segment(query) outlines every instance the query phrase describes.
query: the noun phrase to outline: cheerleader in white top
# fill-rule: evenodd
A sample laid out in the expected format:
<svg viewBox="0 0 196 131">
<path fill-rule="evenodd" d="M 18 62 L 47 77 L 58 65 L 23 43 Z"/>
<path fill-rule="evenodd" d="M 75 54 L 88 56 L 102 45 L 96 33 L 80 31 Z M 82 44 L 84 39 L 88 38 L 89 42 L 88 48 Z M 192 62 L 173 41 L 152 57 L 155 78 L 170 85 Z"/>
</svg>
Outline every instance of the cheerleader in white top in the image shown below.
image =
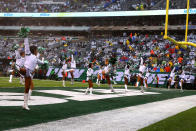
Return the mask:
<svg viewBox="0 0 196 131">
<path fill-rule="evenodd" d="M 65 59 L 63 62 L 62 71 L 63 79 L 62 77 L 63 81 L 63 87 L 65 87 L 65 81 L 68 75 L 67 76 L 68 69 L 67 65 L 68 67 L 67 62 L 69 62 Z"/>
<path fill-rule="evenodd" d="M 24 84 L 24 77 L 20 72 L 20 68 L 24 68 L 25 56 L 25 52 L 21 50 L 19 53 L 19 50 L 17 50 L 15 51 L 16 57 L 16 62 L 15 66 L 16 64 L 16 69 L 18 72 L 20 76 L 19 78 L 20 80 L 20 82 L 23 86 Z"/>
<path fill-rule="evenodd" d="M 97 81 L 96 83 L 99 87 L 100 85 L 102 72 L 103 70 L 101 65 L 100 65 L 97 75 Z"/>
<path fill-rule="evenodd" d="M 183 70 L 180 76 L 180 80 L 179 84 L 181 89 L 181 92 L 183 92 L 183 84 L 186 80 L 186 78 L 185 71 Z"/>
<path fill-rule="evenodd" d="M 85 92 L 86 96 L 90 90 L 90 95 L 92 95 L 93 86 L 93 82 L 92 78 L 93 76 L 93 72 L 94 72 L 92 68 L 93 68 L 93 64 L 91 63 L 89 63 L 89 67 L 86 74 L 87 76 L 87 82 L 88 80 L 89 88 L 88 86 Z"/>
<path fill-rule="evenodd" d="M 174 67 L 170 74 L 170 76 L 168 80 L 168 89 L 170 89 L 171 85 L 174 80 L 175 76 L 175 67 Z"/>
<path fill-rule="evenodd" d="M 111 92 L 115 92 L 111 83 L 110 77 L 111 65 L 110 66 L 109 61 L 107 58 L 105 61 L 105 67 L 102 73 L 103 76 L 104 74 L 104 78 L 106 78 L 108 84 L 111 90 Z"/>
<path fill-rule="evenodd" d="M 19 73 L 20 82 L 23 86 L 24 84 L 23 80 L 24 76 L 23 78 L 19 71 L 22 66 L 23 68 L 24 64 L 24 62 L 25 58 L 24 60 L 25 55 L 24 51 L 20 50 L 19 52 L 18 48 L 16 51 L 15 49 L 15 53 L 16 57 L 15 56 L 16 62 L 13 62 L 11 66 L 12 66 L 12 70 L 9 72 L 11 72 L 9 82 L 12 83 L 12 81 L 13 77 L 16 72 Z"/>
<path fill-rule="evenodd" d="M 143 82 L 144 78 L 144 74 L 146 71 L 146 67 L 144 61 L 143 63 L 143 59 L 141 56 L 141 61 L 139 69 L 139 72 L 137 80 L 136 87 L 140 86 L 139 85 L 139 81 L 140 83 L 141 87 L 140 85 L 141 89 L 142 94 L 144 91 L 143 86 L 144 86 Z"/>
<path fill-rule="evenodd" d="M 25 57 L 24 68 L 21 68 L 20 71 L 21 73 L 22 71 L 25 76 L 25 87 L 24 100 L 24 104 L 23 108 L 27 110 L 30 110 L 28 106 L 29 93 L 29 89 L 33 87 L 34 87 L 32 79 L 33 79 L 33 75 L 37 64 L 43 64 L 45 63 L 37 58 L 38 51 L 36 46 L 33 46 L 29 47 L 28 37 L 24 39 L 25 51 Z"/>
<path fill-rule="evenodd" d="M 130 68 L 129 70 L 130 66 L 128 64 L 127 66 L 126 64 L 124 73 L 125 87 L 125 94 L 128 90 L 127 88 L 128 82 L 128 80 L 130 76 Z"/>
<path fill-rule="evenodd" d="M 144 84 L 145 88 L 148 88 L 148 86 L 147 82 L 149 77 L 150 77 L 150 73 L 148 69 L 147 68 L 146 74 L 144 78 L 144 82 L 146 82 Z"/>
<path fill-rule="evenodd" d="M 71 84 L 73 84 L 74 80 L 74 72 L 76 68 L 76 60 L 75 62 L 74 58 L 72 54 L 71 62 L 70 65 L 71 63 L 71 68 L 69 72 L 70 72 L 71 76 Z"/>
<path fill-rule="evenodd" d="M 15 73 L 14 69 L 15 67 L 15 62 L 13 60 L 11 63 L 11 69 L 9 70 L 10 76 L 9 83 L 12 83 L 12 80 Z"/>
</svg>

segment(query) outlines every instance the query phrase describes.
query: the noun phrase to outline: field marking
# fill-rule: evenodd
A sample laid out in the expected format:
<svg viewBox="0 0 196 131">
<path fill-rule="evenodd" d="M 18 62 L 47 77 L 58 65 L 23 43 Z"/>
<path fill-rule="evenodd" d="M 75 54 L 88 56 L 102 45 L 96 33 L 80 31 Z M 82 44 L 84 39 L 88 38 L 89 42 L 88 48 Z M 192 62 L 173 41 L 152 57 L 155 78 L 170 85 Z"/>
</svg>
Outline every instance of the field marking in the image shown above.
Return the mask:
<svg viewBox="0 0 196 131">
<path fill-rule="evenodd" d="M 101 130 L 108 131 L 135 131 L 157 122 L 166 118 L 174 115 L 181 112 L 189 109 L 196 106 L 196 95 L 192 95 L 194 96 L 189 96 L 177 98 L 161 101 L 151 103 L 135 106 L 124 108 L 107 111 L 76 117 L 74 117 L 66 119 L 53 122 L 45 123 L 32 126 L 23 128 L 16 129 L 10 130 L 13 131 L 35 131 L 33 130 L 40 131 L 53 131 L 51 130 L 60 131 L 103 131 Z"/>
<path fill-rule="evenodd" d="M 0 92 L 0 107 L 3 106 L 21 106 L 25 103 L 23 102 L 24 98 L 23 93 L 16 93 L 4 92 Z M 39 96 L 31 96 L 31 100 L 29 100 L 29 104 L 30 106 L 33 105 L 42 105 L 55 104 L 68 102 L 68 100 L 56 98 L 51 97 Z"/>
<path fill-rule="evenodd" d="M 122 97 L 129 96 L 146 95 L 155 94 L 159 94 L 161 93 L 153 92 L 148 92 L 142 93 L 138 90 L 128 90 L 128 92 L 126 93 L 124 93 L 124 89 L 115 89 L 116 93 L 111 93 L 110 89 L 95 89 L 92 91 L 96 92 L 105 93 L 101 95 L 94 94 L 92 95 L 86 95 L 84 94 L 85 90 L 86 89 L 74 89 L 78 91 L 84 91 L 82 92 L 78 92 L 62 90 L 35 90 L 38 92 L 54 94 L 62 95 L 67 96 L 71 96 L 65 99 L 70 100 L 83 101 L 96 100 L 112 98 Z"/>
</svg>

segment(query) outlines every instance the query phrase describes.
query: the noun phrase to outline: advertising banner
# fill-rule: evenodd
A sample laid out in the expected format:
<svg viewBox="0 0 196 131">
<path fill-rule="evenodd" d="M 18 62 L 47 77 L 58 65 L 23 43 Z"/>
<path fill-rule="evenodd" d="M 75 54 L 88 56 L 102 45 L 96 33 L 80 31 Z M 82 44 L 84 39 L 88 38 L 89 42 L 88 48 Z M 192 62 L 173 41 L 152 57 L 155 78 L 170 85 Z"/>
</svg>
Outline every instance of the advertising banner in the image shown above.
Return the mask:
<svg viewBox="0 0 196 131">
<path fill-rule="evenodd" d="M 165 73 L 161 72 L 163 73 L 152 72 L 148 79 L 147 83 L 150 85 L 156 85 L 156 80 L 155 78 L 156 74 L 158 75 L 159 79 L 159 84 L 160 86 L 164 86 L 165 87 L 167 83 L 167 81 L 169 77 L 169 73 Z M 87 69 L 82 68 L 80 69 L 75 69 L 74 74 L 74 79 L 78 81 L 86 80 L 86 75 Z M 62 69 L 60 68 L 56 68 L 50 67 L 48 70 L 48 71 L 46 75 L 48 77 L 50 77 L 52 71 L 52 69 L 60 80 L 62 77 Z M 123 73 L 124 75 L 124 70 L 120 69 L 119 70 L 118 69 L 115 77 L 115 81 L 120 84 L 123 84 L 124 82 L 124 78 Z M 186 75 L 186 76 L 188 79 L 187 83 L 194 83 L 195 76 L 193 75 Z M 96 76 L 98 72 L 98 69 L 94 69 L 94 76 Z M 133 72 L 132 75 L 139 73 L 136 71 L 137 72 Z M 68 74 L 68 78 L 71 78 L 70 73 Z"/>
</svg>

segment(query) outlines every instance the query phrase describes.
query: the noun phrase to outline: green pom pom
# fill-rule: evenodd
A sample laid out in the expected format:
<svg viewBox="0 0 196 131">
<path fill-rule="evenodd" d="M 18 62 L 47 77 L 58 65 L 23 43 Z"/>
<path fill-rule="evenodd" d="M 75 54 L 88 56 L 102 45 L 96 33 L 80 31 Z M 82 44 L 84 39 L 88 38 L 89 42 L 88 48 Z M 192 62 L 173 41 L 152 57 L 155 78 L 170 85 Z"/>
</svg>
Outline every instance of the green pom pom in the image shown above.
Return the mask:
<svg viewBox="0 0 196 131">
<path fill-rule="evenodd" d="M 22 27 L 18 33 L 18 36 L 22 38 L 24 38 L 28 37 L 28 35 L 30 31 L 31 30 L 27 27 L 28 28 Z"/>
<path fill-rule="evenodd" d="M 13 50 L 17 50 L 19 47 L 19 45 L 18 44 L 14 44 L 12 47 Z"/>
<path fill-rule="evenodd" d="M 118 60 L 114 57 L 111 57 L 109 61 L 110 64 L 115 65 L 117 61 Z"/>
<path fill-rule="evenodd" d="M 45 48 L 41 47 L 38 47 L 38 52 L 42 52 L 40 53 L 44 52 Z"/>
</svg>

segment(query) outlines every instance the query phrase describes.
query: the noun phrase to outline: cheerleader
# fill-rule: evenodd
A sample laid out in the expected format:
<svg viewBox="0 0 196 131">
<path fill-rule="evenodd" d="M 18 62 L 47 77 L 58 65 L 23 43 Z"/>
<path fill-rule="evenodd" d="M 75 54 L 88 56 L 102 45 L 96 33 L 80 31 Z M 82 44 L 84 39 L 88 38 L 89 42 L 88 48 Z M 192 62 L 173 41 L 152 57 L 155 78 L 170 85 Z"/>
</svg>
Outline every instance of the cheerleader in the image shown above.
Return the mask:
<svg viewBox="0 0 196 131">
<path fill-rule="evenodd" d="M 144 93 L 143 84 L 144 86 L 143 82 L 144 78 L 144 76 L 143 76 L 146 71 L 146 67 L 144 61 L 143 63 L 143 59 L 141 56 L 141 61 L 140 65 L 139 72 L 136 85 L 138 88 L 139 84 L 140 81 L 141 87 L 140 85 L 141 88 L 141 92 Z"/>
<path fill-rule="evenodd" d="M 171 85 L 174 80 L 175 76 L 175 67 L 174 67 L 170 74 L 170 76 L 168 80 L 168 89 L 170 89 Z"/>
<path fill-rule="evenodd" d="M 99 87 L 100 85 L 102 72 L 103 70 L 101 65 L 100 65 L 97 75 L 97 81 L 96 83 Z"/>
<path fill-rule="evenodd" d="M 15 62 L 13 60 L 11 63 L 11 69 L 9 70 L 10 76 L 9 83 L 12 83 L 12 80 L 15 73 Z"/>
<path fill-rule="evenodd" d="M 112 65 L 111 74 L 111 78 L 115 85 L 117 84 L 115 80 L 116 78 L 116 73 L 117 71 L 115 65 Z"/>
<path fill-rule="evenodd" d="M 68 69 L 67 65 L 68 67 L 67 62 L 66 58 L 63 62 L 62 71 L 63 79 L 62 77 L 63 81 L 63 87 L 65 87 L 65 80 L 67 77 L 67 71 L 68 73 L 67 67 Z"/>
<path fill-rule="evenodd" d="M 90 95 L 92 95 L 93 86 L 93 82 L 92 78 L 93 74 L 93 70 L 92 67 L 93 69 L 93 64 L 91 63 L 89 63 L 89 67 L 87 71 L 87 82 L 88 80 L 89 88 L 88 86 L 85 92 L 86 96 L 88 93 L 88 91 L 90 91 Z"/>
<path fill-rule="evenodd" d="M 73 84 L 74 80 L 74 72 L 76 68 L 76 60 L 75 62 L 74 58 L 72 54 L 71 63 L 70 62 L 71 66 L 70 72 L 71 76 L 71 84 Z"/>
<path fill-rule="evenodd" d="M 111 64 L 110 66 L 109 61 L 107 58 L 105 61 L 105 65 L 104 69 L 102 73 L 105 77 L 109 86 L 111 90 L 111 92 L 115 92 L 111 83 L 110 76 L 111 68 Z"/>
<path fill-rule="evenodd" d="M 21 50 L 20 52 L 17 50 L 15 50 L 16 58 L 16 62 L 15 67 L 16 65 L 16 70 L 17 70 L 20 76 L 19 78 L 20 80 L 20 82 L 23 86 L 24 84 L 24 77 L 20 72 L 20 68 L 23 68 L 24 67 L 25 57 L 25 52 Z"/>
<path fill-rule="evenodd" d="M 25 51 L 25 57 L 24 68 L 21 68 L 20 71 L 21 73 L 22 71 L 25 76 L 25 85 L 24 100 L 24 104 L 23 109 L 28 110 L 30 110 L 28 106 L 29 89 L 34 87 L 32 79 L 33 79 L 33 74 L 35 70 L 37 64 L 43 64 L 45 63 L 37 58 L 38 51 L 36 46 L 33 46 L 29 47 L 28 37 L 24 39 Z"/>
<path fill-rule="evenodd" d="M 181 92 L 183 92 L 183 84 L 186 80 L 186 78 L 185 71 L 183 70 L 180 76 L 180 80 L 179 84 L 181 89 Z"/>
<path fill-rule="evenodd" d="M 127 88 L 128 82 L 128 81 L 130 74 L 130 68 L 129 70 L 130 66 L 128 65 L 126 65 L 125 68 L 124 74 L 125 88 L 125 94 L 128 90 Z"/>
<path fill-rule="evenodd" d="M 144 80 L 144 84 L 145 88 L 148 88 L 148 84 L 147 83 L 148 79 L 150 76 L 151 75 L 148 69 L 147 68 L 146 76 L 145 74 Z"/>
</svg>

